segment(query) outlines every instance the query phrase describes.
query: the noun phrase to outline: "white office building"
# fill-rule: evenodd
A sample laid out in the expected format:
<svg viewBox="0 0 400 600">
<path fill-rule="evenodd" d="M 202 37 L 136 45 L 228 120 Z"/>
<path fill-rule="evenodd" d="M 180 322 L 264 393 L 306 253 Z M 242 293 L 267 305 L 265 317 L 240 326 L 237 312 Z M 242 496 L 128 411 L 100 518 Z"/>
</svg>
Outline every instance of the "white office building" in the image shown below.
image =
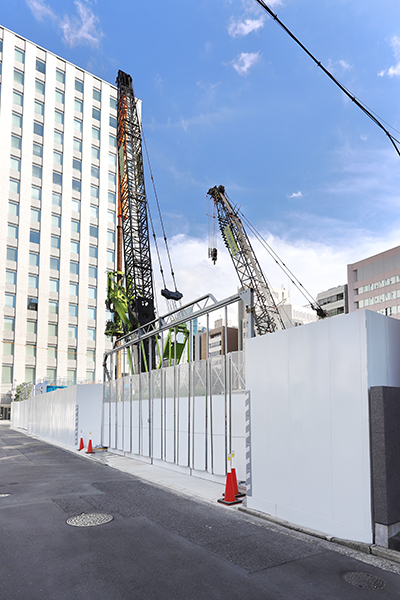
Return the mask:
<svg viewBox="0 0 400 600">
<path fill-rule="evenodd" d="M 2 399 L 13 388 L 24 381 L 61 380 L 72 382 L 101 380 L 103 352 L 111 346 L 104 336 L 106 316 L 105 306 L 107 271 L 115 268 L 116 207 L 116 104 L 117 92 L 115 87 L 4 28 L 0 28 L 1 93 L 0 100 L 0 201 L 2 217 L 0 225 L 0 301 L 3 322 L 1 390 Z"/>
</svg>

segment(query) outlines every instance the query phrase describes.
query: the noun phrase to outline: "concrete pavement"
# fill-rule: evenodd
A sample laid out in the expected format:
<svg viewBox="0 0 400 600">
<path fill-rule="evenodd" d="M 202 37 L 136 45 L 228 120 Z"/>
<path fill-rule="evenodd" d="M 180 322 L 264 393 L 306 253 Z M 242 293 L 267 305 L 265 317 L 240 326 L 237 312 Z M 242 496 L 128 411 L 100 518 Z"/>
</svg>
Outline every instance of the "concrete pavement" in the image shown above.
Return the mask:
<svg viewBox="0 0 400 600">
<path fill-rule="evenodd" d="M 152 599 L 173 600 L 239 598 L 282 600 L 400 599 L 400 564 L 366 554 L 274 524 L 217 504 L 214 498 L 220 496 L 221 486 L 212 482 L 202 482 L 199 502 L 199 480 L 139 463 L 125 465 L 128 459 L 111 455 L 84 460 L 81 456 L 44 443 L 0 424 L 0 538 L 1 542 L 0 581 L 1 596 L 8 600 L 99 600 Z M 65 523 L 68 518 L 82 513 L 107 513 L 114 517 L 108 524 L 92 527 L 71 527 Z"/>
</svg>

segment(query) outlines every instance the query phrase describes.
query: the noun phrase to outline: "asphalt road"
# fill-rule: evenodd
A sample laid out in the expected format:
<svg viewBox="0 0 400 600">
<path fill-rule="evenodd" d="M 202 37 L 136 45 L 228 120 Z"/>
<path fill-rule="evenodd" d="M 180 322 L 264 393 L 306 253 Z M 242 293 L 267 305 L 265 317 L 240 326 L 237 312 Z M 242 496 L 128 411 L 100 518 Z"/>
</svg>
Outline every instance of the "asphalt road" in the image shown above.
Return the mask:
<svg viewBox="0 0 400 600">
<path fill-rule="evenodd" d="M 169 600 L 219 599 L 282 600 L 400 600 L 400 569 L 398 564 L 339 547 L 332 551 L 333 544 L 249 516 L 231 508 L 199 502 L 155 486 L 135 477 L 16 432 L 1 423 L 0 428 L 0 598 L 6 600 Z M 103 526 L 75 527 L 66 523 L 68 518 L 84 513 L 108 513 L 114 518 Z M 373 582 L 383 589 L 367 589 Z"/>
</svg>

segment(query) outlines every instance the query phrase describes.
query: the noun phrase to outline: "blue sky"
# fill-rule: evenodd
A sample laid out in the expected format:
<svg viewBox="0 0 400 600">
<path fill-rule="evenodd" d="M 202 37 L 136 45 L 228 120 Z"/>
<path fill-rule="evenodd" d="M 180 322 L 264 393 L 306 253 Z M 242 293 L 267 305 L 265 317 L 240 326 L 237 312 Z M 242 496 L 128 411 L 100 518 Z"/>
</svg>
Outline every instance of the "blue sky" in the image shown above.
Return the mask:
<svg viewBox="0 0 400 600">
<path fill-rule="evenodd" d="M 207 259 L 206 193 L 210 186 L 224 184 L 229 195 L 313 294 L 346 281 L 346 264 L 400 244 L 400 160 L 386 136 L 348 99 L 284 32 L 251 0 L 148 1 L 144 0 L 118 0 L 114 2 L 75 0 L 15 0 L 2 6 L 3 25 L 110 82 L 114 82 L 119 67 L 132 75 L 136 94 L 143 100 L 143 124 L 179 286 L 188 300 L 209 290 L 219 298 L 235 293 L 236 275 L 220 242 L 220 259 L 215 267 Z M 396 0 L 386 0 L 378 5 L 370 0 L 271 0 L 268 4 L 311 52 L 348 88 L 383 119 L 400 131 L 400 3 Z M 256 245 L 255 249 L 273 286 L 287 285 L 286 279 Z M 149 177 L 146 189 L 155 214 Z"/>
</svg>

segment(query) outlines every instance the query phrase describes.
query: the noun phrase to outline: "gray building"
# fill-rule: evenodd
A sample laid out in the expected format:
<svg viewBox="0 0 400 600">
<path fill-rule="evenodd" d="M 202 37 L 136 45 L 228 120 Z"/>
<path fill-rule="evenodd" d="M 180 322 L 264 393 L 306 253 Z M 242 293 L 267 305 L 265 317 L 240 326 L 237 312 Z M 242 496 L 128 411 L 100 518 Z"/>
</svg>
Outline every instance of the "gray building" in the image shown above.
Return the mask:
<svg viewBox="0 0 400 600">
<path fill-rule="evenodd" d="M 348 306 L 348 288 L 347 283 L 327 290 L 322 292 L 318 293 L 316 299 L 317 301 L 327 313 L 329 317 L 350 312 L 349 311 Z"/>
</svg>

